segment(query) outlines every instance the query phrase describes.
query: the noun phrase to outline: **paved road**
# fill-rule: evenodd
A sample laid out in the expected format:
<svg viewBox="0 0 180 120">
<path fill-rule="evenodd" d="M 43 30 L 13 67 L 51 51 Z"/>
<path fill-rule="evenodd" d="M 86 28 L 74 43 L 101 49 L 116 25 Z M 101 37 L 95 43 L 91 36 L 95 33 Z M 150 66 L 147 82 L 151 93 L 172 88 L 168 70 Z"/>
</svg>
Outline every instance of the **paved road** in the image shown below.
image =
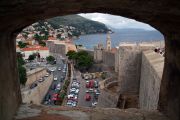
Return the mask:
<svg viewBox="0 0 180 120">
<path fill-rule="evenodd" d="M 56 68 L 56 69 L 53 73 L 52 71 L 53 77 L 53 78 L 56 77 L 59 79 L 56 81 L 53 80 L 53 81 L 45 97 L 46 99 L 49 98 L 51 99 L 53 94 L 55 93 L 55 90 L 54 89 L 58 83 L 60 83 L 62 88 L 64 82 L 64 78 L 62 82 L 61 78 L 63 75 L 65 79 L 65 76 L 67 74 L 62 72 L 64 67 L 64 64 L 62 60 L 58 60 L 58 62 L 54 65 L 50 67 L 52 68 Z M 52 101 L 50 101 L 50 105 L 54 105 L 54 102 Z M 59 71 L 58 69 L 60 66 L 61 70 Z M 45 100 L 45 98 L 43 102 L 44 104 Z"/>
<path fill-rule="evenodd" d="M 91 107 L 92 103 L 94 100 L 94 93 L 90 93 L 91 97 L 91 100 L 89 101 L 87 101 L 84 99 L 86 94 L 86 90 L 88 90 L 86 87 L 86 82 L 83 78 L 82 80 L 81 73 L 80 72 L 75 70 L 75 72 L 74 72 L 77 79 L 78 80 L 80 81 L 80 89 L 78 97 L 78 102 L 77 106 L 86 107 Z"/>
</svg>

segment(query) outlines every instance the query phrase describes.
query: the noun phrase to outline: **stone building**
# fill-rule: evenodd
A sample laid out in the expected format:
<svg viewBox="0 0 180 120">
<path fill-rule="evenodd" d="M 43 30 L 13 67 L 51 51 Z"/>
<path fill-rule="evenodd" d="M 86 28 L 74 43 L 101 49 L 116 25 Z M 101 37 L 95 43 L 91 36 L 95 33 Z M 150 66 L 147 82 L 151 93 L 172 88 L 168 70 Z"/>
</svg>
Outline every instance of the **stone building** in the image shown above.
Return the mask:
<svg viewBox="0 0 180 120">
<path fill-rule="evenodd" d="M 111 51 L 111 42 L 110 33 L 108 32 L 107 36 L 106 45 L 106 49 L 107 51 Z"/>
<path fill-rule="evenodd" d="M 98 62 L 102 62 L 103 57 L 103 53 L 104 47 L 103 49 L 103 44 L 98 44 L 98 45 L 94 47 L 94 61 L 98 63 Z"/>
<path fill-rule="evenodd" d="M 76 47 L 71 41 L 67 39 L 68 40 L 63 41 L 55 40 L 48 40 L 46 44 L 49 49 L 50 55 L 54 56 L 57 62 L 61 61 L 61 59 L 65 59 L 66 57 L 67 52 L 70 51 L 77 51 Z"/>
<path fill-rule="evenodd" d="M 110 67 L 114 67 L 115 65 L 115 56 L 116 48 L 111 48 L 111 42 L 110 33 L 107 34 L 106 45 L 104 49 L 103 44 L 98 44 L 98 45 L 94 47 L 94 61 L 100 63 L 100 62 Z"/>
</svg>

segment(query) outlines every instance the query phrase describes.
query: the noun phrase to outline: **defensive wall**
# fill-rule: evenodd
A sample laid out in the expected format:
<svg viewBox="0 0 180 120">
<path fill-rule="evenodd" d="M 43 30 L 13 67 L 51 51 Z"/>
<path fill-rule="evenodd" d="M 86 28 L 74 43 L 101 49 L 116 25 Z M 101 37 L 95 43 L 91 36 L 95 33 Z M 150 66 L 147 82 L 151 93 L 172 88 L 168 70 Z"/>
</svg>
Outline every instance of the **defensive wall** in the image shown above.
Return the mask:
<svg viewBox="0 0 180 120">
<path fill-rule="evenodd" d="M 127 43 L 120 45 L 118 51 L 118 58 L 119 56 L 117 63 L 118 61 L 118 70 L 119 72 L 118 77 L 120 89 L 121 94 L 127 93 L 131 93 L 138 94 L 139 92 L 140 79 L 141 75 L 142 56 L 142 52 L 148 50 L 152 50 L 154 49 L 154 45 L 152 44 L 141 44 L 131 43 L 125 44 Z"/>
<path fill-rule="evenodd" d="M 158 54 L 153 51 L 144 51 L 142 55 L 141 75 L 140 83 L 139 96 L 139 106 L 141 109 L 150 110 L 156 110 L 158 106 L 159 96 L 160 87 L 161 83 L 162 76 L 164 64 L 164 57 L 163 57 L 159 54 Z"/>
<path fill-rule="evenodd" d="M 119 47 L 118 51 L 117 51 L 119 56 L 117 56 L 119 61 L 118 62 L 118 85 L 114 84 L 115 88 L 119 88 L 112 92 L 113 85 L 109 88 L 105 85 L 104 84 L 104 89 L 101 90 L 101 94 L 98 101 L 98 106 L 103 107 L 107 107 L 122 106 L 119 108 L 127 108 L 136 107 L 147 110 L 156 110 L 158 106 L 159 94 L 164 64 L 164 57 L 157 53 L 153 51 L 154 47 L 153 45 L 149 44 L 124 44 Z"/>
<path fill-rule="evenodd" d="M 110 67 L 114 67 L 115 65 L 115 53 L 114 53 L 107 51 L 104 50 L 102 53 L 102 57 L 103 61 L 102 59 L 103 63 L 104 64 Z"/>
<path fill-rule="evenodd" d="M 99 82 L 100 86 L 100 93 L 101 93 L 98 98 L 98 102 L 97 107 L 110 107 L 115 108 L 117 106 L 119 94 L 117 90 L 118 86 L 117 78 L 111 77 L 109 78 L 108 78 L 104 80 Z"/>
<path fill-rule="evenodd" d="M 49 87 L 51 84 L 53 80 L 53 76 L 52 73 L 49 77 L 45 78 L 46 79 L 42 82 L 37 84 L 39 85 L 32 89 L 27 88 L 29 89 L 23 89 L 21 90 L 22 100 L 23 103 L 31 103 L 35 104 L 40 105 L 46 94 L 49 88 Z"/>
<path fill-rule="evenodd" d="M 29 86 L 36 81 L 42 77 L 45 76 L 45 75 L 47 72 L 45 68 L 37 68 L 35 69 L 34 69 L 30 71 L 27 72 L 27 80 L 25 86 Z"/>
</svg>

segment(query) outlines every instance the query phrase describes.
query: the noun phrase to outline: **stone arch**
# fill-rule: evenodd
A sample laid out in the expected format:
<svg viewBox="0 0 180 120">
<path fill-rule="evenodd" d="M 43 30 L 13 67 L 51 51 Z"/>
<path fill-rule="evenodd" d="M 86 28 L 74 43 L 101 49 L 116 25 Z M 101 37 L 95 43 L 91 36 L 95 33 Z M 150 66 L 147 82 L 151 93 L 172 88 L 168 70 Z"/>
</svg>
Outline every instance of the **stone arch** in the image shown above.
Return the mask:
<svg viewBox="0 0 180 120">
<path fill-rule="evenodd" d="M 1 56 L 0 61 L 0 69 L 1 67 L 0 75 L 1 79 L 0 90 L 0 104 L 1 108 L 0 115 L 5 120 L 10 120 L 18 107 L 21 100 L 16 64 L 15 47 L 15 38 L 18 33 L 25 27 L 41 19 L 70 14 L 74 14 L 82 12 L 86 13 L 93 12 L 107 13 L 116 15 L 120 15 L 126 17 L 135 19 L 142 22 L 147 23 L 151 25 L 155 28 L 162 32 L 165 38 L 165 47 L 166 51 L 165 58 L 165 64 L 160 95 L 159 109 L 163 111 L 173 119 L 178 120 L 179 118 L 180 106 L 179 102 L 180 96 L 180 41 L 180 34 L 179 30 L 180 26 L 180 1 L 176 0 L 171 1 L 167 0 L 153 0 L 149 1 L 135 0 L 108 0 L 104 1 L 100 0 L 67 0 L 63 1 L 55 0 L 37 0 L 25 1 L 13 0 L 15 1 L 7 0 L 0 0 L 0 17 L 1 15 L 0 24 L 1 22 L 0 31 L 0 52 Z M 7 99 L 7 93 L 9 96 Z"/>
</svg>

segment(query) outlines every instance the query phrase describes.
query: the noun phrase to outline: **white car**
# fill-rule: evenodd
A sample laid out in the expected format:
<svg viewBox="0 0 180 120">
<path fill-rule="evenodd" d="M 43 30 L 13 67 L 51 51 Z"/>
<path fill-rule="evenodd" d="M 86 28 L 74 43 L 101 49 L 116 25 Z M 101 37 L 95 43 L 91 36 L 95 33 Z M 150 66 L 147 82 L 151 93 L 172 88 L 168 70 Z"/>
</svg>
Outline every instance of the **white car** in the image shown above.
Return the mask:
<svg viewBox="0 0 180 120">
<path fill-rule="evenodd" d="M 72 102 L 67 102 L 68 107 L 69 106 L 72 106 Z"/>
<path fill-rule="evenodd" d="M 37 81 L 42 82 L 44 81 L 43 78 L 41 78 Z"/>
<path fill-rule="evenodd" d="M 77 101 L 76 103 L 75 101 L 70 104 L 74 107 L 76 107 L 77 103 Z"/>
<path fill-rule="evenodd" d="M 79 93 L 79 89 L 76 89 L 75 93 L 78 94 Z"/>
<path fill-rule="evenodd" d="M 74 98 L 76 101 L 78 99 L 78 95 L 75 95 Z"/>
<path fill-rule="evenodd" d="M 89 92 L 93 92 L 95 91 L 91 88 L 90 87 Z"/>
<path fill-rule="evenodd" d="M 57 84 L 56 89 L 59 90 L 61 89 L 61 84 L 59 84 L 61 83 Z"/>
<path fill-rule="evenodd" d="M 48 77 L 49 75 L 49 73 L 46 73 L 45 77 Z"/>
<path fill-rule="evenodd" d="M 76 88 L 71 88 L 70 91 L 70 93 L 73 92 L 77 91 L 76 90 Z"/>
<path fill-rule="evenodd" d="M 54 81 L 57 81 L 58 78 L 56 77 L 54 77 Z"/>
<path fill-rule="evenodd" d="M 94 108 L 97 104 L 97 102 L 93 102 L 92 105 Z"/>
<path fill-rule="evenodd" d="M 69 99 L 74 97 L 74 94 L 69 94 L 68 96 L 68 100 Z"/>
</svg>

